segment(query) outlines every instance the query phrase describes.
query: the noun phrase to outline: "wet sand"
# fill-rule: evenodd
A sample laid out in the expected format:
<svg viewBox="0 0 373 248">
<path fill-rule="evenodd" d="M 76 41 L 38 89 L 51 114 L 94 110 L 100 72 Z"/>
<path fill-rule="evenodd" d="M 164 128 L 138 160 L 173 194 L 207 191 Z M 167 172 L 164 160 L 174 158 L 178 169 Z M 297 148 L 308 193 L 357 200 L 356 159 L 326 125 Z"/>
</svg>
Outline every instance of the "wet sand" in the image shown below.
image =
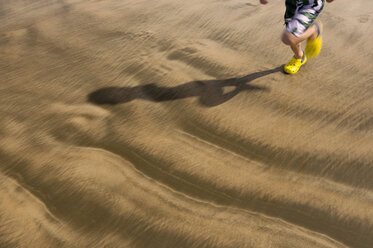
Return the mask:
<svg viewBox="0 0 373 248">
<path fill-rule="evenodd" d="M 282 65 L 292 57 L 289 49 L 282 45 L 279 38 L 283 28 L 284 1 L 274 0 L 267 6 L 260 6 L 257 1 L 209 0 L 201 1 L 160 0 L 156 1 L 134 0 L 89 1 L 85 0 L 36 1 L 6 0 L 0 4 L 0 247 L 107 247 L 166 248 L 237 247 L 347 247 L 366 248 L 373 247 L 373 52 L 373 2 L 339 0 L 327 5 L 320 17 L 324 24 L 324 49 L 319 57 L 308 62 L 297 75 L 290 76 L 282 73 Z"/>
</svg>

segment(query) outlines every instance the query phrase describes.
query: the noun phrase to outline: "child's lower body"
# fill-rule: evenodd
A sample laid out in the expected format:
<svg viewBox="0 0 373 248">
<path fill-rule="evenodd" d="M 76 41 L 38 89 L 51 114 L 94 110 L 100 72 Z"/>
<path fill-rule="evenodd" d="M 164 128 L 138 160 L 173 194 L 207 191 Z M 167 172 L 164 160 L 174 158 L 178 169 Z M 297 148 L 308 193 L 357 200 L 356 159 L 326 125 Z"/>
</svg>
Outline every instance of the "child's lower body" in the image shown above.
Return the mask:
<svg viewBox="0 0 373 248">
<path fill-rule="evenodd" d="M 301 66 L 306 63 L 307 57 L 315 57 L 320 53 L 322 45 L 322 37 L 321 39 L 322 26 L 321 22 L 314 22 L 324 6 L 325 0 L 286 0 L 286 9 L 285 18 L 286 28 L 283 33 L 282 38 L 283 43 L 290 46 L 290 47 L 294 53 L 294 57 L 284 67 L 284 72 L 291 74 L 298 72 Z M 302 49 L 301 43 L 307 39 L 305 53 Z"/>
</svg>

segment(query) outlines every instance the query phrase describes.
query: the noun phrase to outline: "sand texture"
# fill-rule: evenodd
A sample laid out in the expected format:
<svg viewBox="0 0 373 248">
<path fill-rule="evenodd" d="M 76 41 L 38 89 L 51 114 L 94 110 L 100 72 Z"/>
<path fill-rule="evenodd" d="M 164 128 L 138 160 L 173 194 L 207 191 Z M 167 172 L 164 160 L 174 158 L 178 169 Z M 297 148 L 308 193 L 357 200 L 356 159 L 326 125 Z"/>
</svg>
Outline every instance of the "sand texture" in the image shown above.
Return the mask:
<svg viewBox="0 0 373 248">
<path fill-rule="evenodd" d="M 250 0 L 0 0 L 0 248 L 53 248 L 239 248 L 344 247 L 373 248 L 373 0 L 339 0 L 327 5 L 320 18 L 324 24 L 324 47 L 320 56 L 306 64 L 297 75 L 290 76 L 282 73 L 282 67 L 293 55 L 279 39 L 283 28 L 284 0 L 273 0 L 265 6 Z"/>
</svg>

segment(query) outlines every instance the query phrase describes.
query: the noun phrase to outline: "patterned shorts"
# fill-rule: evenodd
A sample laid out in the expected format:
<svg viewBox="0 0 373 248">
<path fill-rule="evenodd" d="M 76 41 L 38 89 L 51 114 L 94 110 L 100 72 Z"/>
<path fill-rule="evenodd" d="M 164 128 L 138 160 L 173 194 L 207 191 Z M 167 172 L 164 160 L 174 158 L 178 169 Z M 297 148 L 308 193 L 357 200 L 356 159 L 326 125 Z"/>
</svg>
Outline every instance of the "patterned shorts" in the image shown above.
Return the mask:
<svg viewBox="0 0 373 248">
<path fill-rule="evenodd" d="M 322 10 L 324 6 L 325 0 L 286 0 L 286 9 L 285 16 L 286 30 L 291 33 L 297 37 L 299 37 L 312 25 L 319 14 Z"/>
</svg>

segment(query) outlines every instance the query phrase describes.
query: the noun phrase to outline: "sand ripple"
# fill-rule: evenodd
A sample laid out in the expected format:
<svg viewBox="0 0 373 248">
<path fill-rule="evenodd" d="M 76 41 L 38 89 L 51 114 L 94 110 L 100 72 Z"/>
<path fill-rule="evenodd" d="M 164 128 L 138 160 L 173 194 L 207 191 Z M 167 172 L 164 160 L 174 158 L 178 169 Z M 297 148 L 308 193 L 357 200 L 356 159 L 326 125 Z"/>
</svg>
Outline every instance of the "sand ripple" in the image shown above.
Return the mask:
<svg viewBox="0 0 373 248">
<path fill-rule="evenodd" d="M 0 2 L 0 115 L 0 247 L 233 247 L 373 247 L 373 117 L 372 54 L 371 3 L 355 0 L 354 7 L 346 0 L 327 6 L 322 16 L 325 26 L 325 47 L 320 57 L 309 62 L 299 74 L 290 77 L 281 73 L 281 66 L 289 57 L 289 50 L 280 44 L 278 37 L 282 29 L 283 1 L 273 1 L 270 6 L 259 6 L 256 1 L 145 1 L 91 1 L 81 0 L 47 1 L 14 1 Z"/>
</svg>

